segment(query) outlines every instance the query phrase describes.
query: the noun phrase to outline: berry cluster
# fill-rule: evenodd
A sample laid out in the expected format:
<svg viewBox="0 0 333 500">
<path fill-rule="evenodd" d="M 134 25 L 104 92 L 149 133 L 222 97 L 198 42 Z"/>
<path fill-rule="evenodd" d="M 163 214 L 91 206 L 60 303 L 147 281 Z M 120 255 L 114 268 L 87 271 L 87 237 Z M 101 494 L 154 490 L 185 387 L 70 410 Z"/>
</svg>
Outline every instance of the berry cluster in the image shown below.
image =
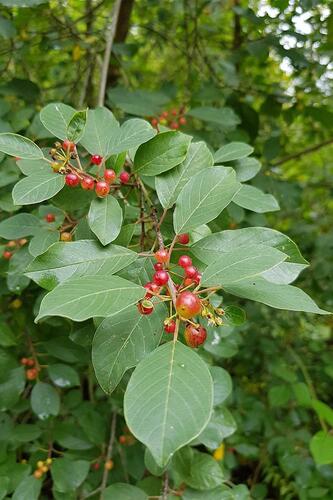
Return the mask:
<svg viewBox="0 0 333 500">
<path fill-rule="evenodd" d="M 117 178 L 116 172 L 112 169 L 105 167 L 104 157 L 96 154 L 91 156 L 90 161 L 90 165 L 98 166 L 98 173 L 96 176 L 83 170 L 77 151 L 76 146 L 73 142 L 66 140 L 63 143 L 55 142 L 55 147 L 50 150 L 50 154 L 53 160 L 51 166 L 54 171 L 65 176 L 65 181 L 66 185 L 73 188 L 80 185 L 83 190 L 90 191 L 94 190 L 97 196 L 102 198 L 108 195 L 112 188 L 119 188 L 119 184 L 114 184 Z M 126 171 L 122 171 L 119 175 L 120 184 L 128 184 L 130 180 L 130 174 Z M 72 160 L 77 160 L 78 166 L 73 165 Z M 101 173 L 100 168 L 104 168 Z"/>
<path fill-rule="evenodd" d="M 7 249 L 3 252 L 2 257 L 6 260 L 10 260 L 12 257 L 15 251 L 26 244 L 28 240 L 24 238 L 17 240 L 10 240 L 6 245 Z"/>
<path fill-rule="evenodd" d="M 31 381 L 36 379 L 38 377 L 39 369 L 34 365 L 36 364 L 34 359 L 33 358 L 29 358 L 23 357 L 20 361 L 23 366 L 27 367 L 26 374 L 26 378 Z"/>
<path fill-rule="evenodd" d="M 49 467 L 52 463 L 52 458 L 48 458 L 44 461 L 41 461 L 41 460 L 37 462 L 36 468 L 33 474 L 33 476 L 37 479 L 38 479 L 42 478 L 43 474 L 45 474 L 49 471 Z"/>
<path fill-rule="evenodd" d="M 152 126 L 158 129 L 158 125 L 164 125 L 174 130 L 178 130 L 181 126 L 186 124 L 186 119 L 184 115 L 184 108 L 182 107 L 178 109 L 176 107 L 169 111 L 166 110 L 162 112 L 160 116 L 151 118 L 150 122 Z"/>
<path fill-rule="evenodd" d="M 157 262 L 154 265 L 155 272 L 151 281 L 150 281 L 143 286 L 147 290 L 143 300 L 138 303 L 138 309 L 141 314 L 148 315 L 152 313 L 154 309 L 154 304 L 151 299 L 155 297 L 161 301 L 170 303 L 170 316 L 164 320 L 164 331 L 169 334 L 178 334 L 177 329 L 177 323 L 181 322 L 185 323 L 184 337 L 187 344 L 191 347 L 197 347 L 205 342 L 207 335 L 207 330 L 199 323 L 191 320 L 198 316 L 207 319 L 208 323 L 217 326 L 222 324 L 223 309 L 214 307 L 209 300 L 209 294 L 206 296 L 201 296 L 209 292 L 214 293 L 215 289 L 207 289 L 200 290 L 201 273 L 193 264 L 191 258 L 187 255 L 181 255 L 178 260 L 178 266 L 182 269 L 183 275 L 173 271 L 170 262 L 171 253 L 166 249 L 162 248 L 153 255 Z M 182 234 L 177 237 L 178 242 L 186 245 L 189 241 L 189 234 Z M 175 275 L 177 281 L 181 276 L 181 283 L 174 282 L 171 275 Z M 175 311 L 173 315 L 173 308 Z"/>
</svg>

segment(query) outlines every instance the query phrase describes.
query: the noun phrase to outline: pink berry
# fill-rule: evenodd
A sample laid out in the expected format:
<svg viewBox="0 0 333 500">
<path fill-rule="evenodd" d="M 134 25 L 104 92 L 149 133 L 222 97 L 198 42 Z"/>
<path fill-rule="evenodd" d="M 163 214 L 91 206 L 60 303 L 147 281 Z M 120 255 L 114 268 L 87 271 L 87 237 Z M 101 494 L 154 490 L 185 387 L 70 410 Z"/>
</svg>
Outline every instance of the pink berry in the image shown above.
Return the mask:
<svg viewBox="0 0 333 500">
<path fill-rule="evenodd" d="M 178 261 L 178 265 L 184 268 L 185 268 L 192 265 L 192 260 L 189 256 L 185 255 L 181 255 Z"/>
<path fill-rule="evenodd" d="M 119 178 L 121 183 L 123 184 L 127 184 L 129 182 L 130 178 L 130 174 L 128 172 L 124 171 L 120 173 Z"/>
</svg>

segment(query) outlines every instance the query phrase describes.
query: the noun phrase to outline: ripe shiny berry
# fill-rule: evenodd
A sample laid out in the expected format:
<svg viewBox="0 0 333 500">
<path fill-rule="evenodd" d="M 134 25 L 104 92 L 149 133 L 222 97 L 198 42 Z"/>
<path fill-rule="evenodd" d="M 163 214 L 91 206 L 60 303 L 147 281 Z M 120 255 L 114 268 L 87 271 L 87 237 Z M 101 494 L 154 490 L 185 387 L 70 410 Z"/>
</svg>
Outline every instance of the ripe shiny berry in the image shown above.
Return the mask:
<svg viewBox="0 0 333 500">
<path fill-rule="evenodd" d="M 93 178 L 89 177 L 84 177 L 81 182 L 81 185 L 82 189 L 87 190 L 93 190 L 95 187 L 95 182 Z"/>
<path fill-rule="evenodd" d="M 112 169 L 105 169 L 103 174 L 105 181 L 109 183 L 110 184 L 112 184 L 115 180 L 117 176 L 116 177 L 116 172 Z"/>
<path fill-rule="evenodd" d="M 198 324 L 196 328 L 194 325 L 187 325 L 185 329 L 185 333 L 184 334 L 185 340 L 188 346 L 195 348 L 204 343 L 207 337 L 207 332 L 205 328 Z"/>
<path fill-rule="evenodd" d="M 186 118 L 182 116 L 182 117 L 179 118 L 179 124 L 181 125 L 185 125 L 187 122 Z"/>
<path fill-rule="evenodd" d="M 188 267 L 192 265 L 192 260 L 189 256 L 185 255 L 181 255 L 178 261 L 178 265 L 184 268 Z"/>
<path fill-rule="evenodd" d="M 60 239 L 61 241 L 68 242 L 72 240 L 72 236 L 71 233 L 67 232 L 63 232 L 62 234 L 61 232 Z"/>
<path fill-rule="evenodd" d="M 154 307 L 152 303 L 148 300 L 143 300 L 143 301 L 137 304 L 138 309 L 141 314 L 146 315 L 150 315 L 153 311 Z"/>
<path fill-rule="evenodd" d="M 201 281 L 202 275 L 200 272 L 197 272 L 195 276 L 192 278 L 194 283 L 197 285 L 199 285 L 200 281 Z"/>
<path fill-rule="evenodd" d="M 196 268 L 192 265 L 191 265 L 184 268 L 185 274 L 186 277 L 188 278 L 192 278 L 192 279 L 196 276 L 198 272 Z"/>
<path fill-rule="evenodd" d="M 73 152 L 75 148 L 75 143 L 72 142 L 67 139 L 63 141 L 62 146 L 65 151 L 68 151 Z"/>
<path fill-rule="evenodd" d="M 160 263 L 164 263 L 168 262 L 169 256 L 169 254 L 167 250 L 165 249 L 159 249 L 154 255 L 155 259 Z"/>
<path fill-rule="evenodd" d="M 189 242 L 190 238 L 188 233 L 182 233 L 184 234 L 179 234 L 177 239 L 180 244 L 187 245 Z"/>
<path fill-rule="evenodd" d="M 154 267 L 155 271 L 158 271 L 163 269 L 163 264 L 159 262 L 158 262 L 156 263 L 155 263 L 153 267 Z"/>
<path fill-rule="evenodd" d="M 37 378 L 38 374 L 38 370 L 35 368 L 31 368 L 26 371 L 26 378 L 29 380 L 35 380 Z"/>
<path fill-rule="evenodd" d="M 77 186 L 79 184 L 80 180 L 78 176 L 74 173 L 70 173 L 65 176 L 65 182 L 68 186 L 73 187 Z"/>
<path fill-rule="evenodd" d="M 162 286 L 166 284 L 168 282 L 169 278 L 169 274 L 164 270 L 159 270 L 161 271 L 157 271 L 153 276 L 153 280 L 157 285 Z"/>
<path fill-rule="evenodd" d="M 176 328 L 176 322 L 173 320 L 166 320 L 164 323 L 164 330 L 166 333 L 173 334 L 175 332 Z"/>
<path fill-rule="evenodd" d="M 11 253 L 13 252 L 8 251 L 4 251 L 3 254 L 3 258 L 7 260 L 10 260 L 13 254 Z"/>
<path fill-rule="evenodd" d="M 92 157 L 91 155 L 91 160 L 90 160 L 92 164 L 96 165 L 100 165 L 102 163 L 103 159 L 103 157 L 99 155 L 93 155 Z"/>
<path fill-rule="evenodd" d="M 95 190 L 96 194 L 100 197 L 104 197 L 108 195 L 110 191 L 110 187 L 108 183 L 105 181 L 99 181 L 96 183 Z"/>
<path fill-rule="evenodd" d="M 180 127 L 179 126 L 178 122 L 173 121 L 172 123 L 171 121 L 170 127 L 171 129 L 176 130 Z"/>
<path fill-rule="evenodd" d="M 51 223 L 55 221 L 55 215 L 51 213 L 49 213 L 44 217 L 46 221 L 46 222 Z"/>
<path fill-rule="evenodd" d="M 180 293 L 177 297 L 176 302 L 176 308 L 177 312 L 181 317 L 185 319 L 189 319 L 195 316 L 200 313 L 201 309 L 201 302 L 198 296 L 189 291 L 185 291 Z"/>
<path fill-rule="evenodd" d="M 127 184 L 129 182 L 130 178 L 130 174 L 128 172 L 124 171 L 122 171 L 119 176 L 119 179 L 122 184 Z"/>
</svg>

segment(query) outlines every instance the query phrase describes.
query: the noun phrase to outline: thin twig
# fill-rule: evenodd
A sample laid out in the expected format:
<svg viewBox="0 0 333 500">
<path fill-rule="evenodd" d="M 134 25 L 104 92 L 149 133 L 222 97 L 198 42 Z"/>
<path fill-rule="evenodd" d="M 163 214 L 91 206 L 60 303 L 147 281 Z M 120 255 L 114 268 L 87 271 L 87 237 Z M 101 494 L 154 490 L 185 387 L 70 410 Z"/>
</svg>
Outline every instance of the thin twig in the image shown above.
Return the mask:
<svg viewBox="0 0 333 500">
<path fill-rule="evenodd" d="M 111 22 L 107 27 L 106 45 L 102 67 L 100 84 L 98 102 L 98 106 L 102 106 L 104 105 L 107 80 L 109 66 L 112 49 L 118 21 L 119 13 L 122 1 L 123 0 L 116 0 L 112 12 L 112 18 Z"/>
<path fill-rule="evenodd" d="M 324 141 L 318 144 L 304 149 L 298 152 L 290 154 L 271 164 L 273 166 L 278 166 L 291 160 L 296 159 L 302 156 L 316 151 L 328 145 L 333 144 L 333 138 Z"/>
<path fill-rule="evenodd" d="M 112 416 L 110 432 L 110 437 L 107 452 L 105 459 L 105 463 L 106 463 L 111 459 L 113 451 L 113 447 L 115 439 L 116 431 L 116 430 L 117 415 L 115 411 Z M 108 478 L 109 472 L 108 468 L 104 468 L 102 480 L 101 485 L 101 490 L 100 499 L 102 500 L 103 496 L 103 493 L 106 487 Z"/>
<path fill-rule="evenodd" d="M 162 496 L 162 500 L 166 500 L 168 499 L 169 485 L 169 478 L 168 473 L 166 470 L 164 477 L 163 491 Z"/>
</svg>

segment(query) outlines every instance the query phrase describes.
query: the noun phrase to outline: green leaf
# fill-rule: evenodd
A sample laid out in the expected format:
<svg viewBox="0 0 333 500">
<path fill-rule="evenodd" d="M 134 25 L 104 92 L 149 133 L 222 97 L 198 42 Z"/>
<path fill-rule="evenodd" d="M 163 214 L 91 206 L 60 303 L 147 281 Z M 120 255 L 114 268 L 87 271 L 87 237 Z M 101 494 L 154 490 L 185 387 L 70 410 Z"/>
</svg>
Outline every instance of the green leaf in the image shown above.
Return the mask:
<svg viewBox="0 0 333 500">
<path fill-rule="evenodd" d="M 211 490 L 206 490 L 204 494 L 204 500 L 249 500 L 245 497 L 240 498 L 235 496 L 232 490 L 225 485 L 222 485 L 218 487 Z M 188 488 L 187 487 L 182 497 L 183 500 L 202 500 L 202 492 Z"/>
<path fill-rule="evenodd" d="M 65 177 L 62 175 L 58 175 L 51 171 L 47 171 L 43 172 L 39 172 L 28 176 L 20 180 L 14 187 L 12 193 L 14 204 L 19 205 L 28 205 L 42 202 L 56 195 L 65 185 Z"/>
<path fill-rule="evenodd" d="M 210 455 L 206 453 L 202 453 L 196 450 L 187 447 L 177 452 L 173 458 L 172 465 L 176 472 L 176 473 L 180 475 L 181 481 L 198 490 L 208 490 L 214 488 L 222 483 L 224 479 L 224 476 L 221 468 L 216 460 Z"/>
<path fill-rule="evenodd" d="M 213 157 L 205 142 L 198 142 L 190 144 L 186 158 L 182 163 L 171 170 L 156 177 L 155 181 L 156 191 L 161 204 L 165 208 L 169 208 L 173 206 L 180 192 L 187 182 L 196 174 L 204 169 L 213 165 Z"/>
<path fill-rule="evenodd" d="M 72 277 L 87 276 L 95 276 L 99 274 L 105 277 L 114 274 L 138 259 L 138 254 L 126 248 L 115 245 L 109 245 L 103 248 L 98 242 L 91 240 L 80 240 L 75 242 L 59 242 L 51 246 L 46 253 L 36 258 L 30 265 L 27 270 L 26 274 L 37 283 L 46 289 L 50 290 L 65 280 Z"/>
<path fill-rule="evenodd" d="M 312 438 L 310 442 L 310 449 L 315 461 L 317 465 L 322 465 L 329 464 L 333 463 L 333 437 L 330 433 L 323 431 L 318 431 Z"/>
<path fill-rule="evenodd" d="M 269 270 L 264 272 L 262 275 L 267 281 L 278 284 L 287 284 L 291 283 L 296 280 L 299 275 L 301 271 L 308 267 L 306 264 L 300 264 L 288 262 L 284 262 L 280 264 Z"/>
<path fill-rule="evenodd" d="M 261 163 L 257 159 L 250 157 L 252 158 L 244 158 L 237 161 L 233 168 L 235 169 L 237 178 L 240 182 L 245 182 L 251 179 L 257 175 L 261 168 Z"/>
<path fill-rule="evenodd" d="M 223 146 L 215 152 L 214 158 L 214 162 L 217 163 L 222 162 L 220 163 L 232 161 L 244 158 L 250 155 L 254 150 L 254 148 L 245 143 L 237 142 L 232 142 Z"/>
<path fill-rule="evenodd" d="M 60 492 L 67 493 L 72 491 L 76 491 L 86 478 L 88 474 L 90 465 L 88 461 L 82 460 L 77 460 L 73 461 L 66 458 L 61 458 L 53 461 L 51 469 L 51 473 L 55 488 Z"/>
<path fill-rule="evenodd" d="M 15 335 L 11 328 L 10 328 L 8 324 L 1 320 L 0 321 L 0 345 L 6 347 L 17 345 L 17 340 Z"/>
<path fill-rule="evenodd" d="M 149 448 L 158 465 L 162 467 L 167 464 L 173 453 L 199 435 L 210 419 L 213 400 L 213 386 L 211 376 L 206 365 L 196 353 L 179 342 L 168 342 L 161 346 L 139 363 L 132 376 L 125 392 L 124 407 L 126 422 L 132 433 Z"/>
<path fill-rule="evenodd" d="M 37 257 L 47 251 L 50 246 L 55 243 L 59 240 L 59 231 L 51 231 L 47 229 L 42 228 L 36 232 L 34 236 L 30 241 L 29 246 L 29 252 L 33 257 Z"/>
<path fill-rule="evenodd" d="M 198 107 L 194 108 L 187 112 L 187 115 L 200 119 L 200 120 L 218 124 L 223 130 L 233 130 L 240 122 L 239 118 L 231 108 L 225 107 L 221 108 L 205 107 Z"/>
<path fill-rule="evenodd" d="M 196 442 L 203 444 L 208 448 L 215 449 L 219 446 L 224 439 L 231 435 L 235 432 L 237 427 L 235 421 L 233 417 L 227 408 L 221 407 L 219 408 L 215 408 L 209 422 L 201 434 L 197 438 Z"/>
<path fill-rule="evenodd" d="M 0 151 L 14 157 L 19 157 L 22 159 L 40 159 L 44 157 L 42 150 L 33 142 L 29 139 L 20 135 L 11 133 L 0 133 Z"/>
<path fill-rule="evenodd" d="M 15 490 L 12 499 L 15 500 L 37 500 L 40 498 L 40 494 L 42 485 L 42 481 L 34 478 L 32 475 L 23 479 Z"/>
<path fill-rule="evenodd" d="M 71 141 L 75 143 L 79 142 L 83 135 L 86 124 L 87 116 L 87 110 L 82 110 L 84 111 L 79 111 L 74 113 L 68 124 L 67 129 L 67 138 Z"/>
<path fill-rule="evenodd" d="M 103 493 L 102 499 L 105 500 L 148 500 L 148 497 L 146 493 L 140 489 L 132 485 L 123 483 L 115 483 L 105 489 Z"/>
<path fill-rule="evenodd" d="M 55 385 L 62 388 L 67 388 L 81 385 L 80 384 L 80 380 L 78 375 L 76 371 L 70 366 L 63 364 L 52 364 L 48 366 L 48 371 L 50 378 Z"/>
<path fill-rule="evenodd" d="M 31 394 L 31 407 L 33 411 L 38 417 L 39 419 L 44 420 L 51 416 L 57 416 L 59 412 L 60 408 L 60 399 L 58 394 L 56 390 L 49 384 L 42 382 L 37 382 L 33 388 Z"/>
<path fill-rule="evenodd" d="M 214 399 L 213 403 L 215 407 L 216 406 L 224 402 L 231 393 L 232 389 L 232 380 L 228 372 L 221 367 L 217 366 L 210 367 L 210 372 L 213 380 L 214 392 Z"/>
<path fill-rule="evenodd" d="M 328 405 L 323 402 L 318 400 L 314 400 L 312 404 L 313 408 L 319 417 L 320 418 L 324 419 L 332 428 L 333 426 L 333 411 Z"/>
<path fill-rule="evenodd" d="M 25 159 L 26 160 L 21 159 L 23 160 L 18 160 L 16 163 L 19 168 L 24 175 L 30 175 L 35 174 L 41 172 L 50 171 L 50 166 L 46 161 L 42 159 L 35 160 Z"/>
<path fill-rule="evenodd" d="M 201 284 L 205 286 L 223 285 L 222 286 L 233 284 L 245 279 L 253 278 L 270 269 L 287 259 L 287 255 L 274 248 L 263 245 L 254 245 L 246 248 L 242 247 L 226 253 L 221 253 L 218 259 L 207 267 L 202 275 Z"/>
<path fill-rule="evenodd" d="M 29 278 L 23 275 L 27 267 L 33 259 L 28 250 L 26 245 L 15 252 L 10 261 L 8 270 L 7 281 L 7 285 L 9 289 L 14 292 L 19 293 L 28 286 L 30 282 Z"/>
<path fill-rule="evenodd" d="M 0 500 L 2 500 L 7 497 L 6 496 L 8 492 L 10 484 L 10 478 L 7 476 L 5 476 L 1 475 L 0 480 Z"/>
<path fill-rule="evenodd" d="M 231 305 L 224 308 L 224 319 L 227 325 L 238 326 L 242 325 L 246 320 L 246 315 L 245 311 L 237 306 L 235 306 Z"/>
<path fill-rule="evenodd" d="M 191 141 L 191 137 L 179 132 L 170 131 L 170 132 L 161 133 L 139 147 L 135 155 L 134 162 L 134 170 L 141 175 L 154 176 L 171 169 L 181 163 L 185 158 Z"/>
<path fill-rule="evenodd" d="M 177 198 L 176 207 L 174 214 L 174 229 L 177 234 L 189 231 L 216 218 L 231 201 L 240 188 L 240 184 L 237 182 L 235 172 L 232 168 L 226 167 L 211 167 L 194 176 L 184 187 Z"/>
<path fill-rule="evenodd" d="M 85 276 L 78 278 L 71 278 L 61 284 L 43 298 L 38 316 L 36 322 L 47 316 L 63 316 L 78 321 L 83 321 L 92 317 L 105 317 L 120 312 L 129 306 L 138 302 L 145 295 L 145 289 L 142 287 L 117 276 L 110 276 L 106 281 L 105 276 Z"/>
<path fill-rule="evenodd" d="M 225 291 L 234 295 L 263 303 L 274 308 L 295 311 L 301 311 L 319 314 L 331 314 L 330 312 L 320 309 L 310 297 L 302 290 L 290 285 L 279 285 L 267 282 L 265 279 L 259 277 L 252 280 L 245 280 L 233 285 L 229 285 L 225 286 Z"/>
<path fill-rule="evenodd" d="M 261 227 L 250 227 L 248 228 L 222 231 L 208 236 L 195 243 L 191 248 L 191 250 L 197 258 L 207 265 L 217 260 L 222 252 L 230 252 L 241 247 L 246 248 L 253 245 L 265 245 L 275 248 L 288 255 L 291 261 L 302 264 L 307 264 L 307 262 L 302 256 L 297 246 L 289 237 L 278 231 L 269 228 Z"/>
<path fill-rule="evenodd" d="M 49 132 L 56 137 L 62 140 L 67 139 L 67 129 L 68 125 L 76 110 L 70 106 L 62 103 L 51 103 L 42 109 L 40 113 L 40 119 L 42 123 Z"/>
<path fill-rule="evenodd" d="M 247 185 L 242 185 L 241 189 L 238 192 L 234 197 L 233 202 L 242 207 L 249 210 L 253 211 L 257 213 L 264 213 L 269 212 L 276 211 L 280 209 L 279 205 L 277 201 L 273 195 L 264 193 L 259 189 L 253 186 Z"/>
<path fill-rule="evenodd" d="M 112 134 L 110 135 L 108 149 L 108 154 L 112 152 L 112 155 L 118 154 L 133 148 L 137 148 L 137 147 L 153 138 L 156 134 L 156 130 L 145 120 L 135 118 L 126 121 Z"/>
<path fill-rule="evenodd" d="M 88 215 L 88 223 L 90 228 L 102 244 L 106 245 L 115 240 L 120 233 L 123 219 L 123 216 L 121 208 L 117 200 L 112 196 L 110 195 L 102 199 L 96 198 L 91 203 Z"/>
<path fill-rule="evenodd" d="M 112 104 L 129 114 L 140 116 L 152 116 L 158 114 L 167 104 L 170 100 L 169 96 L 161 92 L 153 92 L 150 90 L 139 89 L 139 90 L 132 91 L 122 87 L 117 87 L 108 89 L 108 97 Z"/>
<path fill-rule="evenodd" d="M 6 375 L 6 380 L 0 384 L 0 395 L 1 393 L 0 402 L 0 411 L 4 411 L 11 408 L 16 404 L 19 399 L 20 395 L 23 391 L 26 383 L 23 367 L 19 367 L 9 371 Z"/>
<path fill-rule="evenodd" d="M 147 316 L 139 314 L 137 307 L 133 306 L 103 321 L 97 330 L 93 341 L 92 350 L 92 360 L 98 382 L 106 393 L 111 393 L 116 387 L 127 370 L 137 365 L 145 356 L 156 348 L 159 344 L 163 330 L 163 318 L 165 315 L 165 306 L 159 303 L 154 309 L 154 314 Z"/>
<path fill-rule="evenodd" d="M 12 439 L 21 442 L 27 442 L 38 439 L 42 432 L 42 431 L 39 427 L 39 426 L 32 424 L 23 424 L 21 423 L 15 427 L 11 435 Z"/>
<path fill-rule="evenodd" d="M 103 157 L 107 157 L 110 153 L 109 142 L 110 144 L 110 138 L 118 132 L 119 124 L 111 111 L 104 107 L 100 107 L 92 110 L 88 110 L 87 117 L 87 121 L 83 136 L 80 142 L 87 151 L 92 155 L 97 154 Z"/>
</svg>

